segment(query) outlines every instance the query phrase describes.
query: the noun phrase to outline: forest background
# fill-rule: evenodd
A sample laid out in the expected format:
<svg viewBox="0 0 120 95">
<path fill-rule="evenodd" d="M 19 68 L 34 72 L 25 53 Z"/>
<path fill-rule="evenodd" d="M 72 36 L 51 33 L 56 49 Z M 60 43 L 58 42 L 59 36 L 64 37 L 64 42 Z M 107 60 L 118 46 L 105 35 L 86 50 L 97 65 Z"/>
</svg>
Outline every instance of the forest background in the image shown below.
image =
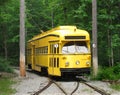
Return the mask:
<svg viewBox="0 0 120 95">
<path fill-rule="evenodd" d="M 87 30 L 91 35 L 92 33 L 92 0 L 25 0 L 26 8 L 25 30 L 26 36 L 26 41 L 33 37 L 35 35 L 39 34 L 41 30 L 45 31 L 53 28 L 54 27 L 61 25 L 72 25 L 76 26 L 81 29 Z M 111 67 L 117 65 L 120 61 L 120 0 L 97 0 L 97 12 L 98 40 L 98 60 L 99 66 L 104 66 Z M 3 58 L 7 60 L 13 65 L 18 65 L 19 67 L 19 27 L 20 23 L 19 19 L 20 5 L 20 0 L 0 0 L 0 58 L 3 59 Z M 92 45 L 92 41 L 91 39 L 91 43 Z M 92 34 L 91 37 L 92 39 Z"/>
</svg>

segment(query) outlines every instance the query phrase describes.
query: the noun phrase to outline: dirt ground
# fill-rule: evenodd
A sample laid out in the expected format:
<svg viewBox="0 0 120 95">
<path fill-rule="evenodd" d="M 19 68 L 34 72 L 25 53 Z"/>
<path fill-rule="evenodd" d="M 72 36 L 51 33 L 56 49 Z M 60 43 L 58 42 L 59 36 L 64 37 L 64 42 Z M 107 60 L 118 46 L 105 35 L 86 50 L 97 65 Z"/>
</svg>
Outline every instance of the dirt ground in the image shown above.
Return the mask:
<svg viewBox="0 0 120 95">
<path fill-rule="evenodd" d="M 48 78 L 44 76 L 41 76 L 41 75 L 29 72 L 27 72 L 27 74 L 26 78 L 21 78 L 19 75 L 19 71 L 17 70 L 14 71 L 18 74 L 18 77 L 16 77 L 15 76 L 14 81 L 18 82 L 16 84 L 12 86 L 15 90 L 16 88 L 16 93 L 13 95 L 30 95 L 42 88 L 48 83 Z M 108 82 L 94 81 L 90 81 L 89 83 L 104 90 L 112 95 L 120 95 L 120 92 L 118 91 L 116 91 L 110 88 L 110 84 Z M 96 92 L 92 89 L 81 83 L 80 84 L 78 90 L 72 95 L 100 95 L 100 94 Z M 77 85 L 75 81 L 58 81 L 58 82 L 61 86 L 62 87 L 63 87 L 68 94 L 69 95 L 70 92 L 71 94 L 71 92 L 76 86 Z M 53 83 L 51 86 L 40 94 L 38 95 L 64 95 Z"/>
</svg>

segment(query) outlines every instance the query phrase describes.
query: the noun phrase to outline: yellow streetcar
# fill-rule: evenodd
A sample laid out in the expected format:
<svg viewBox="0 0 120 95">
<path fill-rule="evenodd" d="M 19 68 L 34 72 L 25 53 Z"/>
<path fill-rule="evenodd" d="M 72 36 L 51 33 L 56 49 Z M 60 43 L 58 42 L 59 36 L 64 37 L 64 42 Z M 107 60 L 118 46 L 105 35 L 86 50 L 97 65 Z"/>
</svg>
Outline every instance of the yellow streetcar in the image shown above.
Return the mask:
<svg viewBox="0 0 120 95">
<path fill-rule="evenodd" d="M 34 37 L 30 40 L 27 43 L 27 64 L 30 69 L 35 70 L 40 72 L 44 72 L 47 71 L 48 75 L 57 76 L 61 76 L 65 73 L 77 74 L 90 73 L 91 61 L 90 43 L 90 39 L 89 34 L 87 31 L 78 29 L 74 26 L 58 26 L 60 27 L 52 28 L 54 29 L 42 33 Z"/>
</svg>

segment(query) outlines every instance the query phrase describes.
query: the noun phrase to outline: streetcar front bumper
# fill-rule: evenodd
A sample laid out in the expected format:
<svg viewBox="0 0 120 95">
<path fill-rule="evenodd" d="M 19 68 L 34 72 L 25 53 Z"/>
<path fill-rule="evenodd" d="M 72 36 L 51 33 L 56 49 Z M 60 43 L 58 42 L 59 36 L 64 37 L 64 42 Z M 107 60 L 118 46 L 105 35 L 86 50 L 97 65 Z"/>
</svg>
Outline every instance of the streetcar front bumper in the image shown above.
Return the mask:
<svg viewBox="0 0 120 95">
<path fill-rule="evenodd" d="M 74 74 L 81 75 L 86 74 L 90 74 L 90 68 L 60 68 L 61 73 L 65 73 Z"/>
</svg>

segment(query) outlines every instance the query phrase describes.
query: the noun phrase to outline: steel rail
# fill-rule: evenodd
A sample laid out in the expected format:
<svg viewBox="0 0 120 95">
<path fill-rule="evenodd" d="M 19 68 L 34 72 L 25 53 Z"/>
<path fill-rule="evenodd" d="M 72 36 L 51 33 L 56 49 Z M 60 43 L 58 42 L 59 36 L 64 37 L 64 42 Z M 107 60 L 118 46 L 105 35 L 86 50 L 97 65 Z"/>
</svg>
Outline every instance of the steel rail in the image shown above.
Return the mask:
<svg viewBox="0 0 120 95">
<path fill-rule="evenodd" d="M 96 91 L 102 95 L 112 95 L 106 92 L 106 91 L 95 86 L 93 86 L 85 82 L 81 82 L 84 84 L 88 86 Z"/>
<path fill-rule="evenodd" d="M 53 82 L 50 80 L 49 81 L 49 82 L 46 86 L 41 89 L 40 89 L 33 94 L 31 95 L 38 95 L 48 88 L 49 87 L 50 87 Z"/>
<path fill-rule="evenodd" d="M 87 78 L 81 77 L 78 76 L 77 78 L 81 79 L 82 82 L 80 82 L 86 85 L 94 90 L 102 95 L 112 95 L 108 93 L 103 89 L 101 89 L 95 86 L 88 84 L 89 83 L 86 83 L 90 81 L 86 79 Z"/>
<path fill-rule="evenodd" d="M 74 95 L 72 94 L 75 93 L 77 90 L 79 86 L 79 82 L 77 82 L 77 84 L 76 88 L 72 91 L 70 95 Z"/>
<path fill-rule="evenodd" d="M 63 88 L 58 85 L 60 84 L 58 84 L 54 81 L 52 79 L 52 81 L 62 92 L 66 95 L 68 95 Z"/>
</svg>

